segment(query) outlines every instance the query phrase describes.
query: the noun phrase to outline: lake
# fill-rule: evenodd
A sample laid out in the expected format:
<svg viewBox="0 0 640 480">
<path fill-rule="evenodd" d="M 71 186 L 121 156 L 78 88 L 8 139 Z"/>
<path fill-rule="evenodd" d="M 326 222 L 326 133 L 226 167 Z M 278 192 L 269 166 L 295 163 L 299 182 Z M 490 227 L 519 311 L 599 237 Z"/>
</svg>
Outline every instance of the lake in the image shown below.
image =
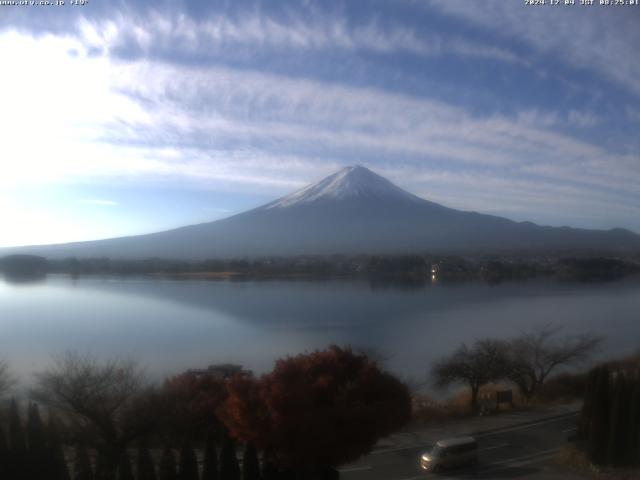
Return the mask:
<svg viewBox="0 0 640 480">
<path fill-rule="evenodd" d="M 269 371 L 277 358 L 327 346 L 333 343 L 376 351 L 388 356 L 387 367 L 398 374 L 423 380 L 432 361 L 460 344 L 485 336 L 509 337 L 532 327 L 550 323 L 563 326 L 564 335 L 594 332 L 607 337 L 598 356 L 623 355 L 640 349 L 640 279 L 634 278 L 608 283 L 565 283 L 553 280 L 507 282 L 495 285 L 479 282 L 407 286 L 352 280 L 301 281 L 250 281 L 244 282 L 173 280 L 150 278 L 69 277 L 53 275 L 38 283 L 14 284 L 0 280 L 0 358 L 5 358 L 24 383 L 29 383 L 33 373 L 48 367 L 54 354 L 70 349 L 106 357 L 123 356 L 137 358 L 153 378 L 215 363 L 236 362 L 258 373 Z"/>
</svg>

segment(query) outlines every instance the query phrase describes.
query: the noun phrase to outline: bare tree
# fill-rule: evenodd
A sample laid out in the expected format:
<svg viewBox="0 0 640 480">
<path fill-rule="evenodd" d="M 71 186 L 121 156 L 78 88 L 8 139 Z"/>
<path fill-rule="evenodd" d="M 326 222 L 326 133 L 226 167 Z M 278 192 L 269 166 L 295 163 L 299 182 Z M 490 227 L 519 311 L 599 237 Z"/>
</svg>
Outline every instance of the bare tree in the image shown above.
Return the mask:
<svg viewBox="0 0 640 480">
<path fill-rule="evenodd" d="M 561 367 L 575 365 L 585 361 L 593 354 L 602 341 L 601 337 L 588 333 L 576 336 L 570 336 L 558 337 L 557 335 L 561 328 L 549 325 L 524 333 L 509 342 L 509 369 L 507 378 L 516 384 L 522 395 L 529 400 L 536 394 L 551 372 Z"/>
<path fill-rule="evenodd" d="M 71 427 L 80 440 L 93 445 L 114 469 L 121 454 L 130 442 L 144 433 L 148 426 L 144 415 L 136 415 L 136 410 L 141 412 L 140 403 L 144 389 L 144 376 L 135 361 L 118 359 L 101 362 L 94 358 L 73 352 L 68 352 L 56 358 L 54 367 L 37 375 L 38 384 L 31 394 L 38 400 L 63 412 Z M 106 478 L 112 478 L 115 472 L 109 471 Z"/>
<path fill-rule="evenodd" d="M 6 361 L 0 359 L 0 397 L 4 396 L 7 392 L 11 389 L 15 382 L 15 378 L 10 374 L 9 367 Z"/>
<path fill-rule="evenodd" d="M 477 398 L 480 387 L 485 384 L 502 378 L 506 375 L 508 363 L 508 347 L 505 342 L 494 339 L 482 339 L 477 341 L 470 347 L 463 343 L 452 355 L 443 358 L 434 364 L 431 372 L 435 385 L 441 389 L 455 383 L 465 384 L 471 388 L 471 405 L 474 410 L 477 406 Z"/>
</svg>

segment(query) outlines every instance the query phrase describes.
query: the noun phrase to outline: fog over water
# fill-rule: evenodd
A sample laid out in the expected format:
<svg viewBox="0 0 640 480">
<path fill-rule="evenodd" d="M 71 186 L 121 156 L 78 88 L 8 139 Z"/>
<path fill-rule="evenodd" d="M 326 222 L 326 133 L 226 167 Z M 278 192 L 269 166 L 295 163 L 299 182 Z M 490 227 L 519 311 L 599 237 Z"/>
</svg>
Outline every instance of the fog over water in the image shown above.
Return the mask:
<svg viewBox="0 0 640 480">
<path fill-rule="evenodd" d="M 130 278 L 50 276 L 37 284 L 13 284 L 0 280 L 0 358 L 5 358 L 25 385 L 32 379 L 31 374 L 48 366 L 54 354 L 70 349 L 106 357 L 129 356 L 138 359 L 150 375 L 157 378 L 183 370 L 221 362 L 239 363 L 259 373 L 269 371 L 277 358 L 327 346 L 332 343 L 376 350 L 390 356 L 386 366 L 400 375 L 423 379 L 433 359 L 449 352 L 461 342 L 486 336 L 507 337 L 534 326 L 552 323 L 563 327 L 563 334 L 577 334 L 589 331 L 604 335 L 606 340 L 598 356 L 603 357 L 630 353 L 640 348 L 640 279 L 631 279 L 609 283 L 561 283 L 554 280 L 503 283 L 498 285 L 475 282 L 447 285 L 393 285 L 351 280 L 313 281 L 179 281 L 149 278 Z"/>
</svg>

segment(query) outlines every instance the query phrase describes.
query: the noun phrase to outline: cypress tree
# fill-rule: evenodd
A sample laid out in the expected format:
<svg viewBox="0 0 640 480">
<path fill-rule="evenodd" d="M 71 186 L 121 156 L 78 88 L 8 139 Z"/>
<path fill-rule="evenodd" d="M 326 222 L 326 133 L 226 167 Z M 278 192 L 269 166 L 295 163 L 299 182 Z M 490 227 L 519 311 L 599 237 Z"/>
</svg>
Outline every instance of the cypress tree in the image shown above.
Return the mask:
<svg viewBox="0 0 640 480">
<path fill-rule="evenodd" d="M 0 479 L 11 478 L 9 469 L 10 468 L 9 461 L 9 455 L 7 443 L 1 425 L 0 428 Z"/>
<path fill-rule="evenodd" d="M 95 480 L 113 480 L 112 470 L 109 465 L 108 457 L 103 449 L 99 447 L 97 454 L 95 472 Z"/>
<path fill-rule="evenodd" d="M 14 397 L 12 399 L 10 404 L 9 417 L 9 450 L 14 454 L 20 455 L 26 453 L 26 444 L 25 435 L 19 413 L 18 405 Z"/>
<path fill-rule="evenodd" d="M 130 459 L 126 451 L 125 451 L 120 455 L 120 460 L 118 466 L 117 480 L 134 480 L 133 472 L 132 469 Z"/>
<path fill-rule="evenodd" d="M 263 480 L 279 480 L 279 474 L 277 466 L 274 460 L 272 455 L 268 452 L 264 452 L 263 459 L 263 470 L 262 472 L 263 476 Z"/>
<path fill-rule="evenodd" d="M 583 440 L 587 440 L 590 434 L 589 430 L 593 414 L 593 409 L 597 376 L 598 372 L 598 369 L 592 368 L 589 373 L 586 382 L 584 400 L 579 423 L 578 436 Z"/>
<path fill-rule="evenodd" d="M 38 405 L 34 403 L 30 404 L 28 409 L 27 432 L 28 447 L 30 452 L 38 454 L 42 454 L 46 449 L 46 438 L 44 428 L 39 411 Z"/>
<path fill-rule="evenodd" d="M 632 465 L 640 465 L 640 378 L 636 377 L 633 382 L 631 397 L 631 405 L 629 419 L 630 444 L 629 451 L 628 463 Z"/>
<path fill-rule="evenodd" d="M 218 472 L 218 460 L 214 434 L 213 432 L 209 432 L 205 441 L 203 465 L 202 480 L 218 480 L 219 477 Z"/>
<path fill-rule="evenodd" d="M 227 434 L 225 434 L 220 457 L 220 476 L 221 480 L 240 480 L 240 470 L 237 457 L 237 453 L 235 441 Z"/>
<path fill-rule="evenodd" d="M 9 411 L 8 448 L 8 461 L 7 468 L 8 472 L 7 476 L 13 480 L 27 480 L 33 477 L 33 463 L 29 461 L 24 428 L 20 417 L 18 404 L 14 397 L 11 399 Z"/>
<path fill-rule="evenodd" d="M 47 450 L 45 430 L 41 419 L 38 406 L 33 403 L 29 403 L 27 413 L 27 422 L 26 431 L 28 450 L 28 464 L 27 468 L 31 477 L 35 479 L 46 478 L 48 474 L 47 459 Z"/>
<path fill-rule="evenodd" d="M 185 439 L 182 444 L 180 453 L 179 466 L 179 480 L 198 480 L 198 465 L 197 458 L 190 442 Z"/>
<path fill-rule="evenodd" d="M 159 475 L 159 480 L 177 480 L 176 465 L 174 455 L 172 450 L 167 446 L 165 446 L 161 458 L 160 462 Z"/>
<path fill-rule="evenodd" d="M 58 432 L 54 416 L 50 412 L 47 431 L 47 447 L 50 467 L 48 477 L 49 480 L 70 480 L 70 476 L 67 465 L 62 444 Z"/>
<path fill-rule="evenodd" d="M 260 472 L 259 461 L 257 451 L 255 447 L 251 444 L 247 444 L 244 451 L 243 458 L 243 469 L 242 467 L 243 475 L 243 480 L 260 480 Z"/>
<path fill-rule="evenodd" d="M 610 392 L 609 371 L 606 366 L 602 366 L 598 370 L 594 392 L 591 422 L 589 429 L 589 436 L 587 444 L 587 450 L 590 460 L 597 464 L 603 464 L 606 459 L 608 434 L 609 430 L 610 400 Z"/>
<path fill-rule="evenodd" d="M 612 399 L 607 448 L 606 463 L 615 466 L 621 466 L 624 462 L 624 458 L 628 447 L 627 442 L 627 434 L 626 427 L 628 423 L 628 418 L 626 418 L 626 405 L 628 404 L 626 382 L 625 375 L 621 372 L 617 372 L 615 376 Z"/>
<path fill-rule="evenodd" d="M 139 446 L 137 460 L 137 466 L 136 470 L 137 476 L 137 480 L 157 480 L 155 469 L 151 455 L 145 441 L 142 441 Z"/>
<path fill-rule="evenodd" d="M 93 480 L 93 473 L 90 460 L 88 454 L 86 450 L 83 446 L 78 445 L 76 448 L 75 453 L 74 476 L 74 480 Z"/>
</svg>

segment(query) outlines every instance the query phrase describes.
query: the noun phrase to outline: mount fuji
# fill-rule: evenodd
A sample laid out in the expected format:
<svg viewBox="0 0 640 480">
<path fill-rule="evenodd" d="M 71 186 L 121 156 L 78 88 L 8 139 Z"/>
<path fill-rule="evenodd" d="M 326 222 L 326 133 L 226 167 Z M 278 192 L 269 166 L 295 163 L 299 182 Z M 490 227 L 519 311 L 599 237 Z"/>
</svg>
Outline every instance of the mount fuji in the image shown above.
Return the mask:
<svg viewBox="0 0 640 480">
<path fill-rule="evenodd" d="M 640 251 L 640 236 L 625 229 L 594 230 L 541 226 L 528 222 L 517 222 L 495 216 L 456 210 L 431 202 L 406 191 L 361 165 L 345 168 L 312 185 L 260 207 L 225 219 L 150 234 L 87 242 L 5 249 L 5 253 L 28 253 L 54 258 L 71 257 L 105 257 L 126 259 L 155 257 L 181 259 L 299 255 L 306 254 L 389 254 L 435 252 L 475 252 L 593 250 L 612 252 L 625 251 Z"/>
</svg>

